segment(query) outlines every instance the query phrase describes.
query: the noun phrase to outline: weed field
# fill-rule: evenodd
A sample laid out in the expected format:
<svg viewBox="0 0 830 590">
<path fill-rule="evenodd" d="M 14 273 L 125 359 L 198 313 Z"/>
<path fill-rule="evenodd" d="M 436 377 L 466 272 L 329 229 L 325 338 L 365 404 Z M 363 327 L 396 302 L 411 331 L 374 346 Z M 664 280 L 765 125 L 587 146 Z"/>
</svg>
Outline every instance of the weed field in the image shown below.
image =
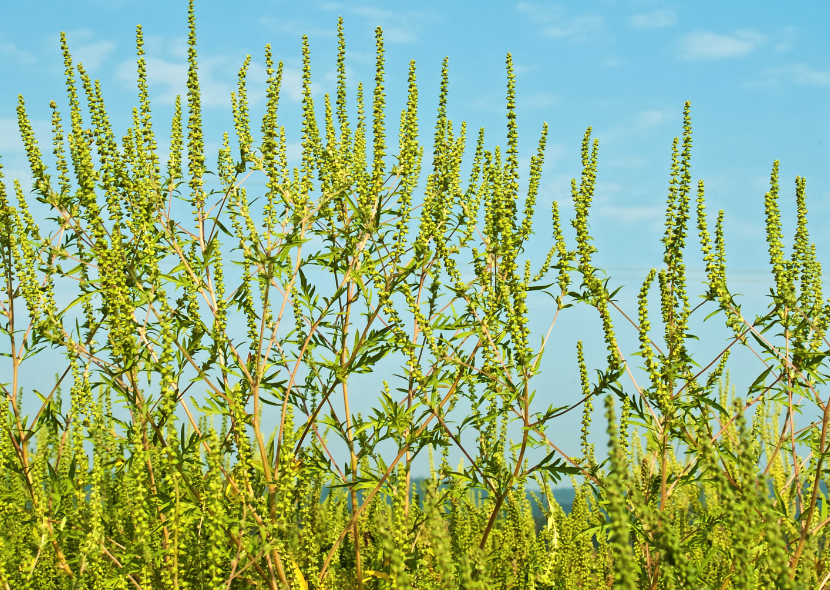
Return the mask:
<svg viewBox="0 0 830 590">
<path fill-rule="evenodd" d="M 622 310 L 613 278 L 595 266 L 590 214 L 601 157 L 590 127 L 578 149 L 583 173 L 571 183 L 571 203 L 535 214 L 549 130 L 544 124 L 521 179 L 514 63 L 506 56 L 506 137 L 501 145 L 448 119 L 449 69 L 445 60 L 436 115 L 430 115 L 426 155 L 415 62 L 409 65 L 406 104 L 387 106 L 383 32 L 377 28 L 374 83 L 347 88 L 345 38 L 340 20 L 335 93 L 314 102 L 309 43 L 303 41 L 301 156 L 289 167 L 289 140 L 277 114 L 284 70 L 268 48 L 264 116 L 252 122 L 246 59 L 230 102 L 234 125 L 216 154 L 206 154 L 196 39 L 196 11 L 190 1 L 187 94 L 177 98 L 168 138 L 152 115 L 142 28 L 137 27 L 137 102 L 127 134 L 116 138 L 99 84 L 73 59 L 65 36 L 66 110 L 51 102 L 51 138 L 36 136 L 22 95 L 16 113 L 34 184 L 0 177 L 0 329 L 4 335 L 0 440 L 0 589 L 206 589 L 725 589 L 825 588 L 830 580 L 828 480 L 828 302 L 824 299 L 821 265 L 808 231 L 806 180 L 796 177 L 793 204 L 798 221 L 793 239 L 784 236 L 777 161 L 763 203 L 772 285 L 768 308 L 750 317 L 728 285 L 724 215 L 707 210 L 704 181 L 692 181 L 692 109 L 686 102 L 668 173 L 663 262 L 638 288 L 637 310 Z M 595 317 L 566 361 L 580 368 L 580 400 L 557 406 L 554 383 L 540 375 L 545 350 L 558 337 L 557 318 L 580 310 Z M 758 373 L 741 389 L 730 384 L 730 355 L 739 350 L 757 357 Z M 530 299 L 541 293 L 556 301 L 551 325 L 531 323 Z M 688 293 L 687 260 L 706 266 L 705 294 L 699 300 Z M 554 423 L 565 418 L 583 424 L 578 447 L 561 440 Z M 26 370 L 57 375 L 51 391 L 32 391 Z M 723 328 L 718 338 L 692 336 L 690 324 L 704 319 Z M 538 265 L 526 256 L 533 233 L 548 241 Z M 589 366 L 583 341 L 604 347 L 601 366 Z M 627 351 L 616 335 L 621 325 L 637 334 L 637 349 Z M 592 429 L 604 429 L 607 453 L 588 440 Z M 574 486 L 572 504 L 560 506 L 562 487 Z M 429 455 L 429 476 L 412 471 Z M 370 399 L 372 412 L 354 410 Z M 591 427 L 595 410 L 606 420 Z"/>
</svg>

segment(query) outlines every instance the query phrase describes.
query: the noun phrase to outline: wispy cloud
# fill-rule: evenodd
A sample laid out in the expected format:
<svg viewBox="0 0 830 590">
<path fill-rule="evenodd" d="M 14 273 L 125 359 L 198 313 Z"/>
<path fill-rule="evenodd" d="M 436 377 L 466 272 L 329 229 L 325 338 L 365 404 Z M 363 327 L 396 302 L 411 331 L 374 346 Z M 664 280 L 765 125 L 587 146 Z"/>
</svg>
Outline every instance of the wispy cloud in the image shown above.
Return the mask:
<svg viewBox="0 0 830 590">
<path fill-rule="evenodd" d="M 766 41 L 766 37 L 758 32 L 746 30 L 737 31 L 728 35 L 717 34 L 713 32 L 699 30 L 686 35 L 679 41 L 679 50 L 682 58 L 689 60 L 713 60 L 743 56 L 747 55 Z"/>
<path fill-rule="evenodd" d="M 638 130 L 647 130 L 652 129 L 674 119 L 677 115 L 677 113 L 673 111 L 663 110 L 647 110 L 638 114 L 635 118 L 633 124 L 634 128 Z"/>
<path fill-rule="evenodd" d="M 678 18 L 676 12 L 669 10 L 655 10 L 649 12 L 637 14 L 630 17 L 629 21 L 633 27 L 642 29 L 655 28 L 661 28 L 673 25 L 677 22 Z"/>
<path fill-rule="evenodd" d="M 798 38 L 798 31 L 796 27 L 792 26 L 787 26 L 773 35 L 773 47 L 775 51 L 782 52 L 791 50 L 795 44 Z"/>
<path fill-rule="evenodd" d="M 19 65 L 27 65 L 36 61 L 35 56 L 28 52 L 19 48 L 13 43 L 4 41 L 0 35 L 0 56 Z"/>
<path fill-rule="evenodd" d="M 505 104 L 504 91 L 493 91 L 477 93 L 473 99 L 468 102 L 465 106 L 475 110 L 494 113 L 499 112 L 504 112 Z"/>
<path fill-rule="evenodd" d="M 493 90 L 477 94 L 475 98 L 466 103 L 467 107 L 475 110 L 492 113 L 505 113 L 506 105 L 505 95 L 503 90 Z M 553 93 L 541 91 L 524 94 L 520 92 L 517 101 L 517 108 L 522 109 L 538 110 L 556 106 L 560 101 L 560 97 Z"/>
<path fill-rule="evenodd" d="M 81 30 L 67 33 L 67 39 L 73 60 L 77 64 L 82 64 L 87 72 L 94 72 L 104 63 L 116 47 L 114 43 L 105 40 L 92 42 L 84 42 L 84 40 L 93 38 L 91 31 Z"/>
<path fill-rule="evenodd" d="M 199 57 L 199 83 L 203 106 L 209 107 L 218 106 L 227 108 L 230 104 L 230 93 L 236 90 L 237 76 L 241 63 L 226 56 L 203 56 Z M 176 95 L 181 95 L 183 102 L 187 93 L 186 85 L 188 66 L 185 60 L 172 60 L 156 56 L 146 57 L 148 83 L 153 99 L 163 104 L 174 103 Z M 283 95 L 297 102 L 302 99 L 301 70 L 284 67 L 282 82 Z M 130 60 L 119 63 L 116 76 L 128 87 L 134 87 L 136 78 L 136 66 L 134 61 Z M 249 67 L 248 84 L 263 84 L 267 77 L 263 66 L 254 61 Z M 251 93 L 248 98 L 253 105 L 262 100 L 261 94 Z"/>
<path fill-rule="evenodd" d="M 598 207 L 598 212 L 601 216 L 615 219 L 616 221 L 628 224 L 634 223 L 653 222 L 661 220 L 665 213 L 663 206 L 613 206 L 608 205 Z"/>
<path fill-rule="evenodd" d="M 554 106 L 559 102 L 559 98 L 555 95 L 548 92 L 540 91 L 529 95 L 520 100 L 519 105 L 522 106 L 533 109 L 539 109 Z"/>
<path fill-rule="evenodd" d="M 7 155 L 12 152 L 18 151 L 22 149 L 22 143 L 19 134 L 19 129 L 17 120 L 10 118 L 0 118 L 0 155 Z"/>
<path fill-rule="evenodd" d="M 271 31 L 278 32 L 290 37 L 294 37 L 298 39 L 305 35 L 311 38 L 330 38 L 336 36 L 335 22 L 329 23 L 333 25 L 329 27 L 319 27 L 295 20 L 289 20 L 268 16 L 260 17 L 260 23 Z"/>
<path fill-rule="evenodd" d="M 18 122 L 16 118 L 0 118 L 0 156 L 6 157 L 12 154 L 25 154 L 24 147 L 20 135 Z M 43 146 L 44 142 L 48 142 L 51 135 L 51 121 L 47 119 L 29 118 L 32 125 L 36 137 Z M 4 169 L 4 177 L 10 178 L 9 174 Z M 8 166 L 8 162 L 4 162 L 4 166 Z"/>
<path fill-rule="evenodd" d="M 406 43 L 413 42 L 418 39 L 417 28 L 422 15 L 414 11 L 408 11 L 404 12 L 389 10 L 366 6 L 352 8 L 353 12 L 383 29 L 384 40 L 394 43 Z"/>
<path fill-rule="evenodd" d="M 96 71 L 106 60 L 109 55 L 115 48 L 115 44 L 108 41 L 102 41 L 94 43 L 81 45 L 72 52 L 77 63 L 82 63 L 88 72 Z"/>
<path fill-rule="evenodd" d="M 353 14 L 366 20 L 373 26 L 380 26 L 383 31 L 384 41 L 391 43 L 410 43 L 418 40 L 420 31 L 426 24 L 438 20 L 438 15 L 432 12 L 417 10 L 394 10 L 366 4 L 357 5 L 349 3 L 330 2 L 320 5 L 324 10 L 346 14 Z"/>
<path fill-rule="evenodd" d="M 785 81 L 802 85 L 819 86 L 830 86 L 830 70 L 818 70 L 805 64 L 793 64 L 789 65 L 768 69 L 761 73 L 762 81 L 762 85 L 775 85 Z"/>
<path fill-rule="evenodd" d="M 648 133 L 669 123 L 673 123 L 677 120 L 679 112 L 673 109 L 651 109 L 638 112 L 632 116 L 628 117 L 623 121 L 613 126 L 606 131 L 598 133 L 601 145 L 604 144 L 616 143 L 621 139 L 626 140 L 633 135 Z M 628 157 L 635 157 L 637 154 L 628 154 Z"/>
<path fill-rule="evenodd" d="M 517 10 L 530 16 L 537 24 L 541 25 L 539 30 L 541 35 L 550 38 L 577 41 L 584 41 L 596 38 L 605 30 L 606 26 L 605 18 L 598 14 L 587 13 L 571 16 L 563 6 L 546 6 L 521 2 L 516 5 Z"/>
</svg>

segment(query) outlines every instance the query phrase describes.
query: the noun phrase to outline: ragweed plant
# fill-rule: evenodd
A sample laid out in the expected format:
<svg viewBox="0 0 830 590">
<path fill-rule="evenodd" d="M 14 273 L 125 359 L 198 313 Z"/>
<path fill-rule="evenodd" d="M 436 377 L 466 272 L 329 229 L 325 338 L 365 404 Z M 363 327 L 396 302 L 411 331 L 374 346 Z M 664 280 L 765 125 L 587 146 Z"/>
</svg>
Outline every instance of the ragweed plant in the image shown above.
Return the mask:
<svg viewBox="0 0 830 590">
<path fill-rule="evenodd" d="M 416 63 L 409 64 L 407 98 L 398 123 L 397 147 L 389 131 L 383 34 L 377 29 L 374 86 L 357 86 L 356 120 L 349 117 L 344 26 L 339 22 L 335 94 L 312 95 L 311 47 L 303 37 L 301 149 L 298 167 L 289 167 L 286 132 L 278 116 L 283 69 L 266 46 L 265 112 L 257 133 L 248 104 L 250 56 L 243 61 L 230 103 L 234 122 L 214 160 L 205 153 L 194 6 L 189 3 L 187 95 L 176 99 L 166 162 L 159 150 L 148 85 L 142 28 L 136 36 L 138 102 L 125 135 L 115 137 L 99 81 L 91 79 L 62 36 L 69 118 L 52 102 L 52 150 L 45 158 L 22 96 L 16 112 L 34 183 L 31 192 L 53 217 L 38 220 L 21 182 L 0 183 L 0 264 L 3 270 L 2 327 L 11 368 L 0 406 L 0 588 L 304 588 L 795 588 L 828 583 L 825 549 L 828 404 L 822 398 L 829 309 L 822 296 L 821 269 L 807 230 L 806 181 L 796 179 L 797 232 L 789 259 L 783 249 L 777 162 L 765 201 L 770 259 L 775 283 L 768 312 L 748 321 L 727 283 L 723 212 L 709 235 L 703 182 L 697 185 L 697 226 L 708 280 L 701 303 L 693 307 L 685 272 L 692 186 L 690 106 L 686 104 L 682 139 L 673 144 L 662 269 L 650 271 L 639 293 L 637 323 L 620 309 L 612 281 L 594 266 L 589 220 L 599 167 L 599 145 L 588 128 L 581 145 L 582 175 L 572 182 L 574 245 L 567 246 L 557 203 L 552 204 L 552 244 L 540 268 L 527 259 L 549 130 L 543 126 L 521 195 L 513 59 L 507 55 L 507 137 L 504 147 L 489 147 L 483 129 L 478 131 L 469 176 L 462 173 L 468 129 L 448 119 L 449 61 L 444 60 L 430 162 L 423 162 Z M 603 341 L 608 357 L 592 383 L 580 340 L 577 351 L 582 397 L 574 406 L 544 407 L 536 396 L 544 353 L 558 316 L 577 304 L 597 312 Z M 692 317 L 703 312 L 722 314 L 731 338 L 715 357 L 695 360 L 688 345 Z M 45 349 L 66 359 L 50 392 L 41 394 L 33 416 L 23 410 L 23 367 L 36 363 Z M 754 351 L 766 367 L 740 399 L 728 388 L 727 359 L 734 345 Z M 548 292 L 556 302 L 555 318 L 538 347 L 532 345 L 528 302 L 531 291 Z M 611 456 L 601 464 L 588 440 L 595 400 L 606 398 Z M 552 433 L 553 421 L 582 411 L 581 457 L 564 454 Z M 623 353 L 614 323 L 636 330 L 646 381 Z M 411 467 L 424 450 L 442 449 L 440 465 L 418 484 Z M 356 396 L 367 398 L 367 373 L 384 372 L 371 413 L 354 412 Z M 574 482 L 577 498 L 567 514 L 549 490 L 566 475 Z M 653 341 L 648 298 L 656 278 L 663 341 Z M 533 517 L 526 486 L 538 482 L 541 522 Z M 447 461 L 451 447 L 464 459 L 455 469 Z M 519 424 L 519 439 L 508 438 L 509 423 Z M 611 407 L 620 398 L 619 424 Z"/>
</svg>

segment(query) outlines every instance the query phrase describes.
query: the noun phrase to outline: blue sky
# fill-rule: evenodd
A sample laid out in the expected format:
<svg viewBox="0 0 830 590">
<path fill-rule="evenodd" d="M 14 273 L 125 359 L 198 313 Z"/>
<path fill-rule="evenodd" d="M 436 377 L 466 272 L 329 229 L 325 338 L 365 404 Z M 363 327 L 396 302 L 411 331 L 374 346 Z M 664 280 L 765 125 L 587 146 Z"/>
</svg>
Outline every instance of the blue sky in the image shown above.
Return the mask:
<svg viewBox="0 0 830 590">
<path fill-rule="evenodd" d="M 229 97 L 246 54 L 253 55 L 249 91 L 254 119 L 264 106 L 264 45 L 271 42 L 276 59 L 285 61 L 286 75 L 280 114 L 295 151 L 299 138 L 300 38 L 305 32 L 310 38 L 315 94 L 333 91 L 337 15 L 345 17 L 351 103 L 358 79 L 370 84 L 374 75 L 374 27 L 384 27 L 387 53 L 387 88 L 390 123 L 404 104 L 407 63 L 413 58 L 418 64 L 421 127 L 428 154 L 442 58 L 450 56 L 450 115 L 458 124 L 465 119 L 473 137 L 479 127 L 487 128 L 487 145 L 505 144 L 505 54 L 512 51 L 517 73 L 518 113 L 522 159 L 526 167 L 544 121 L 551 126 L 536 223 L 539 252 L 546 250 L 550 202 L 558 199 L 569 216 L 569 181 L 579 175 L 579 144 L 589 124 L 600 141 L 599 177 L 591 225 L 599 251 L 594 260 L 628 286 L 620 298 L 635 313 L 632 297 L 650 267 L 661 265 L 662 217 L 667 189 L 671 140 L 680 133 L 683 101 L 691 100 L 694 131 L 693 178 L 706 180 L 709 212 L 725 209 L 730 277 L 753 311 L 762 311 L 768 283 L 763 203 L 773 159 L 780 159 L 786 236 L 794 234 L 793 196 L 795 175 L 806 176 L 812 235 L 826 268 L 830 261 L 830 63 L 830 3 L 752 1 L 675 3 L 645 0 L 554 3 L 544 2 L 271 2 L 253 0 L 233 9 L 228 2 L 197 2 L 200 66 L 210 163 L 224 131 L 232 131 Z M 101 82 L 117 136 L 127 130 L 131 107 L 136 104 L 134 26 L 142 23 L 147 44 L 149 79 L 157 133 L 166 138 L 175 94 L 183 94 L 186 71 L 186 2 L 58 1 L 6 3 L 0 23 L 0 147 L 6 180 L 28 178 L 25 156 L 17 135 L 15 108 L 18 92 L 24 95 L 42 145 L 48 143 L 49 100 L 54 99 L 67 111 L 58 33 L 66 31 L 73 54 Z M 693 281 L 702 278 L 700 257 L 693 248 L 687 255 Z M 601 345 L 587 351 L 599 367 L 604 356 Z"/>
</svg>

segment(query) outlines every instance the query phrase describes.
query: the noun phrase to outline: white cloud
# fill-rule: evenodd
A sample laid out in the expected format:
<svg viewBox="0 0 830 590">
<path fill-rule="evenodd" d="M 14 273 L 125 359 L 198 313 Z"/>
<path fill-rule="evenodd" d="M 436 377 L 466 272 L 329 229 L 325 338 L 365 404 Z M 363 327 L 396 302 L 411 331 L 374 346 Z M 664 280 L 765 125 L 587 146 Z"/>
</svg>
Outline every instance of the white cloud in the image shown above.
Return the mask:
<svg viewBox="0 0 830 590">
<path fill-rule="evenodd" d="M 25 195 L 31 190 L 33 183 L 30 169 L 25 167 L 15 168 L 10 168 L 4 167 L 3 171 L 3 178 L 0 182 L 4 183 L 7 195 L 16 204 L 16 198 L 14 195 L 14 180 L 18 180 Z"/>
<path fill-rule="evenodd" d="M 101 41 L 95 43 L 82 45 L 73 50 L 73 57 L 76 63 L 83 64 L 84 68 L 89 72 L 93 72 L 99 68 L 115 48 L 115 44 L 107 41 Z"/>
<path fill-rule="evenodd" d="M 152 99 L 161 103 L 170 104 L 174 102 L 176 95 L 181 95 L 183 101 L 186 94 L 187 63 L 179 62 L 172 62 L 159 58 L 150 56 L 146 58 L 148 82 Z M 136 83 L 137 76 L 136 63 L 132 59 L 120 63 L 117 69 L 117 77 L 122 80 L 127 87 L 134 88 Z"/>
<path fill-rule="evenodd" d="M 554 38 L 588 39 L 593 37 L 600 33 L 604 28 L 605 24 L 604 17 L 597 15 L 582 15 L 565 22 L 559 22 L 542 28 L 542 34 L 547 37 Z"/>
<path fill-rule="evenodd" d="M 466 107 L 476 110 L 494 113 L 497 112 L 504 112 L 505 104 L 504 93 L 501 91 L 491 91 L 489 92 L 481 92 L 476 94 L 475 98 L 466 103 Z"/>
<path fill-rule="evenodd" d="M 288 20 L 267 16 L 260 18 L 260 23 L 273 31 L 281 33 L 289 37 L 293 37 L 299 40 L 304 34 L 311 38 L 330 38 L 336 36 L 336 21 L 333 20 L 330 27 L 322 28 L 310 25 L 294 20 Z"/>
<path fill-rule="evenodd" d="M 797 28 L 793 26 L 788 26 L 773 35 L 775 42 L 773 47 L 775 51 L 782 52 L 791 50 L 798 39 Z"/>
<path fill-rule="evenodd" d="M 378 25 L 382 28 L 384 41 L 391 43 L 409 43 L 417 40 L 419 31 L 425 23 L 437 20 L 438 16 L 432 13 L 412 10 L 392 10 L 369 5 L 355 5 L 348 3 L 327 3 L 321 6 L 325 10 L 357 15 L 370 23 L 373 27 Z M 334 24 L 331 30 L 334 31 Z"/>
<path fill-rule="evenodd" d="M 32 63 L 37 60 L 32 54 L 19 48 L 15 44 L 8 42 L 4 42 L 0 37 L 0 55 L 7 59 L 17 63 L 19 65 L 27 65 Z"/>
<path fill-rule="evenodd" d="M 634 15 L 630 17 L 629 21 L 634 27 L 643 29 L 648 28 L 661 28 L 673 25 L 677 22 L 678 18 L 675 12 L 668 10 L 655 10 L 648 12 Z"/>
<path fill-rule="evenodd" d="M 613 143 L 617 143 L 620 139 L 626 140 L 635 134 L 646 133 L 669 123 L 673 123 L 677 120 L 680 110 L 668 109 L 653 109 L 642 111 L 620 123 L 616 124 L 606 131 L 598 133 L 601 145 L 608 145 Z M 635 154 L 628 153 L 627 157 L 635 157 Z"/>
<path fill-rule="evenodd" d="M 648 165 L 651 161 L 647 156 L 641 155 L 627 155 L 629 156 L 615 157 L 616 158 L 606 160 L 605 165 L 609 167 L 626 169 L 630 170 L 642 168 Z M 647 192 L 640 195 L 636 196 L 647 196 Z"/>
<path fill-rule="evenodd" d="M 635 223 L 659 220 L 664 216 L 665 212 L 663 206 L 599 206 L 598 213 L 604 217 L 609 217 L 623 223 Z"/>
<path fill-rule="evenodd" d="M 766 37 L 757 32 L 744 30 L 737 31 L 730 35 L 723 35 L 707 31 L 696 31 L 688 34 L 680 40 L 679 47 L 681 56 L 688 60 L 712 60 L 743 56 L 749 54 L 757 47 L 765 42 Z"/>
<path fill-rule="evenodd" d="M 16 119 L 8 118 L 0 118 L 0 155 L 5 156 L 12 152 L 21 151 L 23 146 L 20 139 L 18 123 Z"/>
<path fill-rule="evenodd" d="M 20 135 L 19 126 L 16 118 L 0 118 L 0 156 L 6 157 L 12 154 L 20 154 L 25 153 L 24 147 Z M 42 151 L 51 152 L 51 121 L 31 117 L 32 112 L 27 104 L 27 110 L 37 140 Z"/>
<path fill-rule="evenodd" d="M 789 72 L 795 82 L 800 84 L 813 85 L 830 86 L 830 70 L 816 70 L 804 64 L 795 64 L 789 68 Z"/>
<path fill-rule="evenodd" d="M 101 66 L 116 47 L 114 43 L 104 40 L 95 42 L 83 43 L 83 40 L 92 38 L 92 34 L 90 31 L 83 30 L 67 33 L 67 40 L 74 64 L 82 64 L 84 68 L 87 72 L 93 72 Z"/>
<path fill-rule="evenodd" d="M 475 98 L 465 104 L 468 108 L 491 113 L 504 113 L 506 108 L 506 100 L 504 90 L 499 89 L 486 92 L 478 93 Z M 557 105 L 560 101 L 560 97 L 552 93 L 541 91 L 524 94 L 520 92 L 517 98 L 517 107 L 520 109 L 544 109 Z"/>
<path fill-rule="evenodd" d="M 202 105 L 206 107 L 230 107 L 230 93 L 237 90 L 237 77 L 241 62 L 225 56 L 203 56 L 199 56 L 199 86 L 201 91 Z M 188 63 L 183 60 L 171 60 L 155 56 L 146 56 L 146 63 L 148 83 L 152 99 L 163 104 L 172 104 L 175 100 L 176 95 L 181 95 L 183 104 L 186 100 Z M 283 67 L 282 94 L 292 100 L 297 101 L 302 100 L 301 70 Z M 137 74 L 135 61 L 129 60 L 120 63 L 117 69 L 117 77 L 122 80 L 126 87 L 135 88 Z M 256 62 L 251 62 L 247 78 L 249 87 L 255 84 L 262 86 L 267 78 L 264 67 Z M 255 105 L 263 100 L 262 93 L 249 91 L 248 96 L 250 105 Z"/>
<path fill-rule="evenodd" d="M 550 7 L 521 2 L 516 5 L 517 10 L 530 16 L 537 24 L 541 25 L 540 32 L 542 36 L 558 39 L 566 39 L 576 41 L 586 41 L 597 37 L 605 30 L 606 26 L 605 18 L 601 15 L 588 13 L 575 16 L 569 16 L 563 7 Z"/>
<path fill-rule="evenodd" d="M 830 86 L 830 70 L 817 70 L 805 64 L 791 64 L 791 65 L 768 69 L 762 73 L 763 85 L 774 85 L 786 80 L 797 84 L 815 86 Z"/>
<path fill-rule="evenodd" d="M 647 130 L 661 125 L 672 119 L 676 116 L 676 112 L 665 110 L 648 110 L 639 113 L 635 119 L 634 124 L 635 127 L 640 130 Z"/>
<path fill-rule="evenodd" d="M 559 102 L 559 100 L 557 96 L 551 93 L 539 91 L 519 99 L 519 106 L 522 106 L 533 109 L 539 109 L 553 106 Z"/>
</svg>

